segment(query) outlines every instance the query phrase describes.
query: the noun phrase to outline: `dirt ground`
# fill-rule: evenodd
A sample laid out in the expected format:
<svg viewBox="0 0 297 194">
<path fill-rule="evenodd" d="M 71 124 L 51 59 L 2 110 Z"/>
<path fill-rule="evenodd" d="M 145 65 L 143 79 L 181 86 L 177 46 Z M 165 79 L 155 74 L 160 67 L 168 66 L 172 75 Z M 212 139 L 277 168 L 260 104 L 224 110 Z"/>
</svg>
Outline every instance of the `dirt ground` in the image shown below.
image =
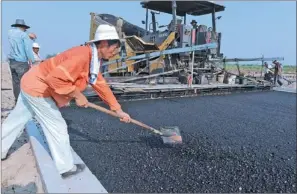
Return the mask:
<svg viewBox="0 0 297 194">
<path fill-rule="evenodd" d="M 32 150 L 28 141 L 28 137 L 26 133 L 23 133 L 19 139 L 15 142 L 9 152 L 10 156 L 5 160 L 1 162 L 2 169 L 1 170 L 2 173 L 1 182 L 2 193 L 43 193 L 42 183 L 36 167 L 35 159 L 33 155 Z M 2 83 L 1 90 L 1 124 L 14 106 L 14 99 L 12 89 L 11 78 L 8 65 L 7 63 L 2 63 L 1 74 L 1 79 Z"/>
</svg>

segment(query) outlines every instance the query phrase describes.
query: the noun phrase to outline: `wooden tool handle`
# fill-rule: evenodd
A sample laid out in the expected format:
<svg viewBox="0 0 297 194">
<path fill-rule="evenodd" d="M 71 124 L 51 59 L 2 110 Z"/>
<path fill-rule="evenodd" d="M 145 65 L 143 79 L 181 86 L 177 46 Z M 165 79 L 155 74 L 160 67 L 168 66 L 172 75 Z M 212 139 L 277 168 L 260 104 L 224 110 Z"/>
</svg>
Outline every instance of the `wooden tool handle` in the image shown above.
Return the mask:
<svg viewBox="0 0 297 194">
<path fill-rule="evenodd" d="M 119 117 L 116 113 L 103 107 L 96 105 L 90 102 L 88 102 L 88 106 L 95 109 L 110 115 L 115 117 Z"/>
<path fill-rule="evenodd" d="M 122 118 L 118 116 L 118 114 L 112 111 L 100 106 L 94 104 L 90 102 L 88 104 L 89 108 L 90 107 L 105 113 L 115 117 Z M 130 122 L 135 124 L 146 129 L 150 130 L 155 133 L 161 135 L 163 134 L 159 131 L 143 123 L 138 121 L 131 118 Z"/>
</svg>

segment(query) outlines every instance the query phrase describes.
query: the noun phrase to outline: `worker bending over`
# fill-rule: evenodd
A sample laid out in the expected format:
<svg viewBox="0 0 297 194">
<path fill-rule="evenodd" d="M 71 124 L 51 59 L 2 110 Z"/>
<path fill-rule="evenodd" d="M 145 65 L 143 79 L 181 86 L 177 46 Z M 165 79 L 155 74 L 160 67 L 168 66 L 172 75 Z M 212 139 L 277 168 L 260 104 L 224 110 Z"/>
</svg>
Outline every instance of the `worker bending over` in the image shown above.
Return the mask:
<svg viewBox="0 0 297 194">
<path fill-rule="evenodd" d="M 32 46 L 34 59 L 35 63 L 34 61 L 33 65 L 38 65 L 42 60 L 39 54 L 40 47 L 38 43 L 34 42 Z"/>
<path fill-rule="evenodd" d="M 116 55 L 119 51 L 120 42 L 115 27 L 106 24 L 98 25 L 95 35 L 95 38 L 89 42 L 89 45 L 83 46 L 78 46 L 65 51 L 56 56 L 46 60 L 38 65 L 31 68 L 23 77 L 21 81 L 21 91 L 16 105 L 4 122 L 2 126 L 2 159 L 5 159 L 9 150 L 13 143 L 23 130 L 27 122 L 34 117 L 36 118 L 42 127 L 46 138 L 54 161 L 58 171 L 62 177 L 68 177 L 84 170 L 84 164 L 74 164 L 66 122 L 60 113 L 59 108 L 64 106 L 73 99 L 75 100 L 77 105 L 81 107 L 88 107 L 88 100 L 82 93 L 89 83 L 104 102 L 109 105 L 110 109 L 116 112 L 121 119 L 121 121 L 130 122 L 130 117 L 127 113 L 123 112 L 120 105 L 113 94 L 109 86 L 99 71 L 100 67 L 100 59 L 108 59 Z"/>
</svg>

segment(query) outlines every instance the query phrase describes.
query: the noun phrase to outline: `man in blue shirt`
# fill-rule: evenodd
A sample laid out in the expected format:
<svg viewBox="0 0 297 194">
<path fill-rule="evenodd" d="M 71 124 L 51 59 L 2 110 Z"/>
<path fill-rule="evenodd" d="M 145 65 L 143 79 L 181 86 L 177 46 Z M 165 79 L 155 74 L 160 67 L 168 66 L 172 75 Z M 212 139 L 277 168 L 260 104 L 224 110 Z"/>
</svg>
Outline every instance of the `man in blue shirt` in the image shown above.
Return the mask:
<svg viewBox="0 0 297 194">
<path fill-rule="evenodd" d="M 14 24 L 10 26 L 13 27 L 9 30 L 8 34 L 8 38 L 10 46 L 10 52 L 8 56 L 9 60 L 9 64 L 12 77 L 13 89 L 15 99 L 17 101 L 20 90 L 20 81 L 23 75 L 27 72 L 34 61 L 34 58 L 32 48 L 32 40 L 30 39 L 34 39 L 37 37 L 33 34 L 29 34 L 29 36 L 26 32 L 30 27 L 26 25 L 24 20 L 18 18 Z"/>
</svg>

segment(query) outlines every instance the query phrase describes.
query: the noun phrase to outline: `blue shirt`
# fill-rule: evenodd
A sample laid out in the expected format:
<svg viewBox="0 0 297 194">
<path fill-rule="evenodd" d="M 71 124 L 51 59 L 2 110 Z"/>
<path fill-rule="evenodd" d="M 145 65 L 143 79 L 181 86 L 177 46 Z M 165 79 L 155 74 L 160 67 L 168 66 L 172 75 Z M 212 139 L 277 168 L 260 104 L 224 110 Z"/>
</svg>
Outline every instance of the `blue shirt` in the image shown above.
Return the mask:
<svg viewBox="0 0 297 194">
<path fill-rule="evenodd" d="M 9 59 L 13 59 L 19 62 L 28 62 L 29 58 L 32 62 L 33 64 L 34 60 L 32 45 L 32 42 L 27 33 L 24 32 L 18 28 L 13 28 L 9 30 L 8 34 L 8 38 L 10 45 L 10 52 L 8 56 Z"/>
</svg>

